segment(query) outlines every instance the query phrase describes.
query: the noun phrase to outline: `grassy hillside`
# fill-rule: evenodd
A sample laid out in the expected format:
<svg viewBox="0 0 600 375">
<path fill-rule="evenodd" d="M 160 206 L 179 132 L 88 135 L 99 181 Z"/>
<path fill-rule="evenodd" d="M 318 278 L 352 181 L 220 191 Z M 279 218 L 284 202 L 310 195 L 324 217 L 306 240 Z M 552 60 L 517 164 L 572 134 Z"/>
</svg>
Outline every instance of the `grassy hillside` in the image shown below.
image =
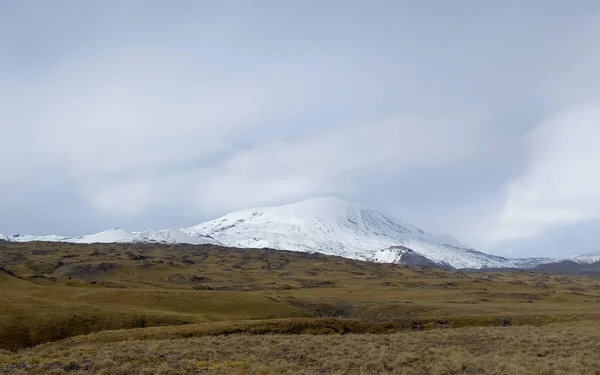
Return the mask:
<svg viewBox="0 0 600 375">
<path fill-rule="evenodd" d="M 508 324 L 545 324 L 551 322 L 598 318 L 600 303 L 600 279 L 559 276 L 526 272 L 502 273 L 470 273 L 429 269 L 417 269 L 385 264 L 375 264 L 322 255 L 264 250 L 241 250 L 207 246 L 127 245 L 123 244 L 87 245 L 48 243 L 5 243 L 0 243 L 0 346 L 8 350 L 99 330 L 224 321 L 301 317 L 336 317 L 356 319 L 366 322 L 395 322 L 404 327 L 457 326 Z"/>
<path fill-rule="evenodd" d="M 242 250 L 209 246 L 108 244 L 82 245 L 50 243 L 0 243 L 0 349 L 15 350 L 72 337 L 45 347 L 64 363 L 75 360 L 62 351 L 71 352 L 71 347 L 99 347 L 97 354 L 111 363 L 111 343 L 122 345 L 122 341 L 141 340 L 146 342 L 123 347 L 125 351 L 138 350 L 137 345 L 181 345 L 194 345 L 184 340 L 212 340 L 242 346 L 251 338 L 204 338 L 212 335 L 238 333 L 267 334 L 308 334 L 353 333 L 369 334 L 361 338 L 348 339 L 339 345 L 361 345 L 362 340 L 375 340 L 372 334 L 401 332 L 392 340 L 407 340 L 414 331 L 443 331 L 447 328 L 472 327 L 540 326 L 567 321 L 577 327 L 579 321 L 589 322 L 600 319 L 600 279 L 529 272 L 473 273 L 362 262 L 324 255 L 266 250 Z M 11 366 L 11 374 L 26 355 L 38 356 L 36 349 L 0 355 L 0 366 Z M 305 341 L 315 348 L 337 339 L 304 337 L 290 351 L 300 350 Z M 220 363 L 239 360 L 223 353 L 205 360 Z M 34 372 L 46 373 L 48 363 L 41 361 Z M 292 364 L 281 362 L 281 372 L 291 371 Z M 250 353 L 248 358 L 255 358 L 258 367 L 260 355 Z M 282 336 L 267 336 L 277 340 L 289 340 Z M 265 339 L 266 351 L 272 339 Z"/>
</svg>

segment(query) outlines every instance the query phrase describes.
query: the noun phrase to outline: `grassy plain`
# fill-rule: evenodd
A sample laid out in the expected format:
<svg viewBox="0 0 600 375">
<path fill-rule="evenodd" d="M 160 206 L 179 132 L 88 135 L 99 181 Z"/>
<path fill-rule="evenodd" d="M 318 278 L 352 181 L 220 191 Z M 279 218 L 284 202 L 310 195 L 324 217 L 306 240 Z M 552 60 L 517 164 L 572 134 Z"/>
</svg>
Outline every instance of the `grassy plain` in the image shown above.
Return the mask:
<svg viewBox="0 0 600 375">
<path fill-rule="evenodd" d="M 600 319 L 600 279 L 527 272 L 471 273 L 362 262 L 324 255 L 265 250 L 239 250 L 211 246 L 106 244 L 84 245 L 49 243 L 0 243 L 0 350 L 0 372 L 11 373 L 93 372 L 118 373 L 140 373 L 295 373 L 318 373 L 317 368 L 329 369 L 321 373 L 348 373 L 350 366 L 360 373 L 533 373 L 523 366 L 545 363 L 535 367 L 536 373 L 564 373 L 575 368 L 568 358 L 556 354 L 559 345 L 565 345 L 581 367 L 572 373 L 590 373 L 594 361 L 580 357 L 598 346 L 590 344 L 600 333 L 593 329 Z M 504 372 L 493 371 L 493 363 L 504 366 Z M 80 362 L 75 353 L 88 352 Z M 500 351 L 494 341 L 509 346 Z M 333 352 L 333 345 L 339 345 L 343 350 Z M 483 346 L 479 353 L 471 343 Z"/>
</svg>

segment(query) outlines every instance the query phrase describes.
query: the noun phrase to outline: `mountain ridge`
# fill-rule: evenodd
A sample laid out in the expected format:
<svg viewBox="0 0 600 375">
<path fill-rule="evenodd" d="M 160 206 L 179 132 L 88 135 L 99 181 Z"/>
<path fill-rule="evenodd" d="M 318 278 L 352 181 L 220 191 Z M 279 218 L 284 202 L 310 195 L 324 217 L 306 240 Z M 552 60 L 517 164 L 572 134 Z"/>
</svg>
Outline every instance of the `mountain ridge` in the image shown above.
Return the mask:
<svg viewBox="0 0 600 375">
<path fill-rule="evenodd" d="M 155 231 L 131 232 L 119 227 L 117 227 L 100 232 L 88 235 L 69 237 L 53 235 L 37 236 L 18 234 L 10 236 L 0 234 L 0 240 L 12 242 L 32 242 L 36 241 L 47 242 L 62 242 L 88 244 L 93 243 L 143 243 L 186 244 L 201 245 L 206 244 L 221 245 L 219 242 L 207 236 L 202 236 L 192 237 L 181 231 L 176 229 L 167 229 Z"/>
<path fill-rule="evenodd" d="M 460 268 L 476 268 L 510 267 L 531 268 L 543 262 L 540 258 L 519 260 L 512 260 L 462 247 L 457 241 L 447 236 L 437 236 L 429 234 L 413 225 L 376 210 L 355 205 L 335 197 L 321 197 L 281 206 L 249 209 L 234 212 L 189 228 L 184 231 L 192 236 L 201 235 L 209 235 L 225 245 L 235 247 L 267 247 L 276 249 L 314 252 L 376 262 L 397 263 L 402 261 L 403 253 L 393 246 L 401 246 L 409 249 L 441 267 Z"/>
</svg>

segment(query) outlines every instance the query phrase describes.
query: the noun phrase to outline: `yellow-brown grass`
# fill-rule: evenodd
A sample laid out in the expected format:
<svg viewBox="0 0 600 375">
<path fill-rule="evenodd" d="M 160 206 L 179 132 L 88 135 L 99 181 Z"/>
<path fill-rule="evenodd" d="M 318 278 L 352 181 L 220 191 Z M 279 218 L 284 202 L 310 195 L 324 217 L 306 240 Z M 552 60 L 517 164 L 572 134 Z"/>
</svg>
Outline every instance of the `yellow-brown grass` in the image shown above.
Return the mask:
<svg viewBox="0 0 600 375">
<path fill-rule="evenodd" d="M 16 353 L 0 352 L 0 371 L 9 374 L 197 374 L 442 374 L 598 374 L 600 367 L 600 328 L 588 322 L 570 322 L 537 327 L 528 326 L 510 327 L 478 327 L 384 334 L 310 335 L 252 335 L 244 334 L 198 337 L 161 339 L 159 334 L 142 337 L 133 333 L 131 340 L 102 342 L 90 336 L 43 345 Z"/>
<path fill-rule="evenodd" d="M 125 328 L 161 327 L 121 333 L 105 332 L 86 338 L 111 341 L 120 334 L 168 339 L 233 332 L 274 333 L 387 332 L 480 326 L 491 327 L 501 325 L 544 325 L 559 322 L 600 320 L 600 279 L 552 275 L 530 272 L 470 273 L 362 262 L 329 256 L 266 250 L 244 250 L 202 246 L 132 245 L 123 244 L 89 245 L 46 243 L 13 244 L 0 241 L 0 349 L 15 350 L 82 334 Z"/>
</svg>

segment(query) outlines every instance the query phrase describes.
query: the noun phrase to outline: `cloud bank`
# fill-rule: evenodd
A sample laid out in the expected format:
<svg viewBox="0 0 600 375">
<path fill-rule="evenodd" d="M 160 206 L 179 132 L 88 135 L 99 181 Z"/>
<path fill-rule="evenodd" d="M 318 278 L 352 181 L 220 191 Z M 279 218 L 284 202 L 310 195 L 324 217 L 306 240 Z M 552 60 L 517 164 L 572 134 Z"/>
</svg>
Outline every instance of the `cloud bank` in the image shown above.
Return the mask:
<svg viewBox="0 0 600 375">
<path fill-rule="evenodd" d="M 501 5 L 461 3 L 433 8 L 424 3 L 349 2 L 287 4 L 235 1 L 212 4 L 183 2 L 173 7 L 154 1 L 92 4 L 64 1 L 53 4 L 25 1 L 4 6 L 0 15 L 0 187 L 0 232 L 58 233 L 72 236 L 122 224 L 137 230 L 192 225 L 235 209 L 287 203 L 320 195 L 338 195 L 382 209 L 433 232 L 453 234 L 469 245 L 506 255 L 568 255 L 581 249 L 592 251 L 599 239 L 588 224 L 599 219 L 599 100 L 598 5 L 593 2 L 536 4 L 505 2 Z M 581 238 L 577 250 L 558 247 L 566 239 Z"/>
</svg>

